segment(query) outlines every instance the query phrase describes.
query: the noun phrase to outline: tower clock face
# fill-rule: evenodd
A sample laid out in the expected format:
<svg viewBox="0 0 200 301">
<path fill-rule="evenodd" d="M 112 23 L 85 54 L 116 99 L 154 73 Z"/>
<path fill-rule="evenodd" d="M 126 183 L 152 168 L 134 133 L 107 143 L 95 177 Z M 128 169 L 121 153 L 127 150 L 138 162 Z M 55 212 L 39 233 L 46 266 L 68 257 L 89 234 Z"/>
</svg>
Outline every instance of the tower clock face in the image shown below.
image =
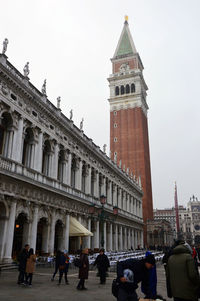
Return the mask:
<svg viewBox="0 0 200 301">
<path fill-rule="evenodd" d="M 197 229 L 197 231 L 200 230 L 200 226 L 199 225 L 195 225 L 194 227 L 196 231 Z"/>
</svg>

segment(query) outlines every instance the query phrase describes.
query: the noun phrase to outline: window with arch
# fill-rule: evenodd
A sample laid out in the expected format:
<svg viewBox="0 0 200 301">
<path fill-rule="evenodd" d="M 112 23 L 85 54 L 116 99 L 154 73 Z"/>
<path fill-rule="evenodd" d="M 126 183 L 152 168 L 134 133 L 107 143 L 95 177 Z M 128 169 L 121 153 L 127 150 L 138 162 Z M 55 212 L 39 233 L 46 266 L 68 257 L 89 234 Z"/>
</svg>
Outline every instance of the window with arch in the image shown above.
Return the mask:
<svg viewBox="0 0 200 301">
<path fill-rule="evenodd" d="M 13 129 L 12 131 L 13 121 L 10 113 L 6 112 L 4 112 L 1 117 L 0 122 L 0 155 L 2 155 L 8 158 L 12 157 L 11 156 L 12 147 L 13 137 Z"/>
<path fill-rule="evenodd" d="M 94 196 L 94 191 L 95 177 L 95 172 L 94 168 L 92 168 L 91 177 L 91 195 Z"/>
<path fill-rule="evenodd" d="M 116 116 L 117 115 L 117 111 L 114 111 L 114 115 Z"/>
<path fill-rule="evenodd" d="M 75 184 L 77 183 L 75 183 L 76 169 L 76 158 L 74 157 L 72 158 L 71 167 L 71 185 L 74 189 L 75 188 Z"/>
<path fill-rule="evenodd" d="M 114 142 L 117 142 L 117 137 L 114 137 Z"/>
<path fill-rule="evenodd" d="M 129 94 L 130 92 L 130 87 L 127 83 L 126 88 L 126 94 Z"/>
<path fill-rule="evenodd" d="M 117 128 L 117 123 L 114 123 L 114 128 Z"/>
<path fill-rule="evenodd" d="M 120 91 L 121 89 L 121 94 L 122 96 L 125 92 L 124 86 L 121 86 Z"/>
<path fill-rule="evenodd" d="M 115 95 L 118 96 L 119 94 L 119 87 L 117 85 L 115 88 Z"/>
<path fill-rule="evenodd" d="M 135 93 L 135 84 L 133 82 L 131 85 L 131 93 Z"/>
<path fill-rule="evenodd" d="M 27 128 L 25 132 L 25 134 L 23 146 L 22 163 L 24 165 L 29 168 L 33 168 L 33 164 L 34 148 L 34 136 L 33 132 L 31 128 Z"/>
<path fill-rule="evenodd" d="M 57 179 L 61 182 L 63 182 L 64 176 L 65 160 L 65 152 L 62 148 L 59 152 L 58 157 L 58 168 Z"/>
<path fill-rule="evenodd" d="M 82 178 L 81 189 L 84 193 L 86 189 L 86 164 L 84 163 L 82 167 Z"/>
<path fill-rule="evenodd" d="M 44 143 L 43 153 L 42 168 L 42 173 L 47 176 L 50 176 L 50 169 L 51 159 L 50 161 L 51 157 L 51 150 L 50 141 L 48 140 L 47 139 Z"/>
</svg>

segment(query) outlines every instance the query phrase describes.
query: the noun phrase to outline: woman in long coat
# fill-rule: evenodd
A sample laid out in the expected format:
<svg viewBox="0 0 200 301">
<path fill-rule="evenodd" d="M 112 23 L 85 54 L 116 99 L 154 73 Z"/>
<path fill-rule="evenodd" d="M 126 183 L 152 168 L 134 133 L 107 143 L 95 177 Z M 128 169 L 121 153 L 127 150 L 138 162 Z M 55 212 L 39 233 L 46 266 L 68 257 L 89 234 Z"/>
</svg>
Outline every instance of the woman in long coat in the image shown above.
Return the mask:
<svg viewBox="0 0 200 301">
<path fill-rule="evenodd" d="M 30 286 L 32 285 L 32 279 L 35 268 L 36 259 L 36 255 L 34 253 L 32 247 L 29 251 L 29 254 L 26 265 L 26 284 Z"/>
<path fill-rule="evenodd" d="M 80 256 L 80 261 L 79 274 L 79 278 L 80 280 L 77 286 L 77 289 L 80 290 L 86 290 L 87 288 L 86 289 L 84 285 L 85 283 L 85 279 L 88 279 L 89 269 L 88 251 L 88 249 L 87 248 L 83 250 L 81 255 Z"/>
</svg>

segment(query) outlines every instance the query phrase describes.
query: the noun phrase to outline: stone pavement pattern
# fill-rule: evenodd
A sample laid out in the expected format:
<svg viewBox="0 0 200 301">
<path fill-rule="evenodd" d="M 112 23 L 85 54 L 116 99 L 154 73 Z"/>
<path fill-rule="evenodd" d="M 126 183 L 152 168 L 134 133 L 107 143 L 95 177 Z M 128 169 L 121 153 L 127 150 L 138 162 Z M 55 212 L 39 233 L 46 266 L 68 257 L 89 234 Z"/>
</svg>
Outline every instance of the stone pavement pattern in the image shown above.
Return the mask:
<svg viewBox="0 0 200 301">
<path fill-rule="evenodd" d="M 64 285 L 64 278 L 60 286 L 57 285 L 58 281 L 58 276 L 52 283 L 50 280 L 53 273 L 53 268 L 44 268 L 38 267 L 33 277 L 33 284 L 31 288 L 16 285 L 18 275 L 18 271 L 2 271 L 0 278 L 0 301 L 59 301 L 63 300 L 70 301 L 112 301 L 116 300 L 111 293 L 111 284 L 117 273 L 109 273 L 106 285 L 99 285 L 99 279 L 96 275 L 96 271 L 90 271 L 89 278 L 86 282 L 87 291 L 77 291 L 76 286 L 78 281 L 77 276 L 77 270 L 70 270 L 68 276 L 69 281 L 69 285 Z M 166 290 L 164 270 L 163 266 L 158 265 L 157 269 L 158 279 L 158 294 L 160 294 L 168 300 L 170 300 L 166 298 Z M 140 291 L 138 288 L 138 295 L 143 296 Z"/>
</svg>

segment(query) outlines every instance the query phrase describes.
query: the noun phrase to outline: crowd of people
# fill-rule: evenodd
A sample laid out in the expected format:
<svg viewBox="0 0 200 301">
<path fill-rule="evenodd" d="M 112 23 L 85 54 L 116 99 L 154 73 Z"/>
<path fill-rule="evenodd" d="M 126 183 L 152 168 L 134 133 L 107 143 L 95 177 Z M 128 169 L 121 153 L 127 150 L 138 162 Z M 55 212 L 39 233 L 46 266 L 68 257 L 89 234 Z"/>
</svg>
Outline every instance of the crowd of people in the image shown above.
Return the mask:
<svg viewBox="0 0 200 301">
<path fill-rule="evenodd" d="M 195 249 L 190 247 L 184 240 L 177 240 L 171 248 L 166 251 L 163 259 L 163 263 L 165 268 L 166 278 L 167 294 L 169 298 L 174 298 L 174 301 L 198 301 L 198 297 L 200 297 L 200 279 L 198 269 L 198 253 Z M 159 299 L 164 300 L 161 295 L 157 295 L 157 282 L 156 261 L 154 255 L 149 251 L 147 251 L 145 257 L 141 259 L 135 259 L 131 258 L 117 262 L 117 277 L 113 280 L 112 287 L 112 292 L 118 301 L 138 301 L 136 290 L 141 282 L 141 290 L 144 294 L 146 299 Z M 36 260 L 33 249 L 29 249 L 29 245 L 25 245 L 18 259 L 19 263 L 19 269 L 18 284 L 22 285 L 31 286 Z M 54 281 L 56 275 L 59 270 L 59 276 L 58 285 L 60 285 L 64 274 L 65 285 L 69 284 L 67 274 L 68 274 L 70 258 L 66 250 L 62 251 L 64 252 L 58 251 L 55 259 L 55 270 L 50 281 Z M 74 265 L 79 268 L 79 281 L 77 285 L 77 290 L 86 290 L 85 284 L 85 280 L 88 279 L 89 271 L 88 249 L 86 248 L 81 251 L 80 257 L 74 260 Z M 93 265 L 98 267 L 98 274 L 100 278 L 100 284 L 105 284 L 107 272 L 110 265 L 109 259 L 102 248 L 93 264 Z"/>
</svg>

